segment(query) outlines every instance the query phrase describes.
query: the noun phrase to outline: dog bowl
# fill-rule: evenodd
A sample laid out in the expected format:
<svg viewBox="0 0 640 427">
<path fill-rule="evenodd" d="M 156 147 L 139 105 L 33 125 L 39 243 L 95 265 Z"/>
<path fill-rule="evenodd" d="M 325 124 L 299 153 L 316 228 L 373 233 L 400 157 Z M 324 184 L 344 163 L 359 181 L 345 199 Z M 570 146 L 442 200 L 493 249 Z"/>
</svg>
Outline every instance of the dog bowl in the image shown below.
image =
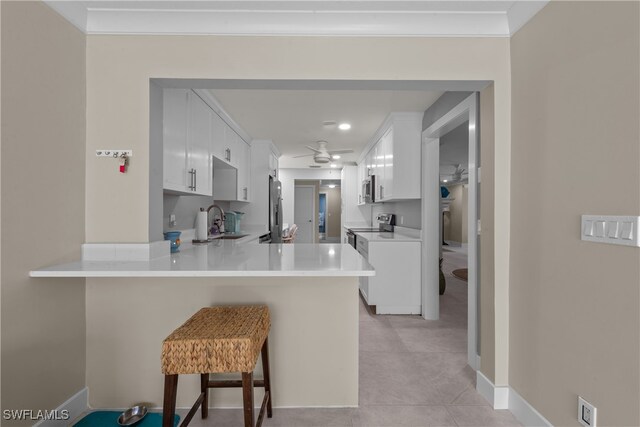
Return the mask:
<svg viewBox="0 0 640 427">
<path fill-rule="evenodd" d="M 137 405 L 130 408 L 121 414 L 117 420 L 119 425 L 124 426 L 130 426 L 138 422 L 144 418 L 148 412 L 146 406 L 141 405 Z"/>
</svg>

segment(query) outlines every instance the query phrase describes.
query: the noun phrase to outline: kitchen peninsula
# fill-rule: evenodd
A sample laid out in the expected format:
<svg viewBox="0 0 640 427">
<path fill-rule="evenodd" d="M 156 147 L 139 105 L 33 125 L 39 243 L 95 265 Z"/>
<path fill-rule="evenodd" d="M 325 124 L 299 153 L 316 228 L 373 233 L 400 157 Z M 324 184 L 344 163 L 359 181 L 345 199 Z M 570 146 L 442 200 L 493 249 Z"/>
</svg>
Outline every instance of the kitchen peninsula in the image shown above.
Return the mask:
<svg viewBox="0 0 640 427">
<path fill-rule="evenodd" d="M 146 402 L 153 407 L 162 407 L 163 377 L 160 370 L 161 341 L 201 307 L 228 304 L 268 304 L 272 314 L 270 346 L 274 407 L 358 406 L 358 276 L 374 276 L 374 269 L 351 246 L 336 244 L 262 244 L 219 240 L 206 245 L 183 244 L 179 253 L 138 261 L 80 261 L 31 271 L 31 277 L 86 277 L 87 295 L 87 383 L 90 406 L 96 408 L 125 408 L 139 402 Z M 189 407 L 199 392 L 199 376 L 180 378 L 177 407 Z M 241 394 L 236 390 L 213 390 L 211 405 L 217 407 L 241 407 Z M 262 390 L 256 389 L 256 400 L 261 399 Z"/>
</svg>

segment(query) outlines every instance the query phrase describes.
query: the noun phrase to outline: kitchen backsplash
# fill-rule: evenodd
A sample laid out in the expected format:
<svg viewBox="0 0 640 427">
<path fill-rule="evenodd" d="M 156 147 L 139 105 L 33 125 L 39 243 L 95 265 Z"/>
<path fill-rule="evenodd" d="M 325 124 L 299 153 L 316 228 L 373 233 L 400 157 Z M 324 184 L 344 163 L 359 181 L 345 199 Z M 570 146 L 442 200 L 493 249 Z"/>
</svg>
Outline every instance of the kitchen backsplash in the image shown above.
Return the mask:
<svg viewBox="0 0 640 427">
<path fill-rule="evenodd" d="M 377 224 L 376 217 L 379 213 L 392 213 L 396 215 L 396 225 L 404 227 L 417 229 L 421 229 L 421 200 L 407 200 L 409 201 L 404 201 L 377 203 L 372 205 L 371 214 L 371 222 L 374 226 Z"/>
<path fill-rule="evenodd" d="M 192 195 L 184 196 L 180 196 L 167 193 L 163 194 L 163 231 L 174 230 L 182 230 L 195 228 L 195 218 L 201 207 L 205 209 L 214 203 L 214 199 L 208 196 L 196 196 Z M 230 202 L 215 202 L 217 204 L 226 211 L 230 209 Z M 176 218 L 176 226 L 169 227 L 170 214 L 175 214 Z"/>
</svg>

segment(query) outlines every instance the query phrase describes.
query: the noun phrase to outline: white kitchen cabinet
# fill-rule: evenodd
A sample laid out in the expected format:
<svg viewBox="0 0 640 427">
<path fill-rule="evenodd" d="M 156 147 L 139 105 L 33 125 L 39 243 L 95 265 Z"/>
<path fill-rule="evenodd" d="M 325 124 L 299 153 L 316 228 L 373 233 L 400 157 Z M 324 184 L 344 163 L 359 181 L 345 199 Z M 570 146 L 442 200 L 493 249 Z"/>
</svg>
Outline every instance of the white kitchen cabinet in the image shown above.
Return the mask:
<svg viewBox="0 0 640 427">
<path fill-rule="evenodd" d="M 221 159 L 214 158 L 213 187 L 213 193 L 216 200 L 230 201 L 249 202 L 251 195 L 251 161 L 250 146 L 245 143 L 241 138 L 233 150 L 236 167 Z"/>
<path fill-rule="evenodd" d="M 361 191 L 361 179 L 359 175 L 360 168 L 356 166 L 350 166 L 344 165 L 341 171 L 341 222 L 343 226 L 341 237 L 341 242 L 346 243 L 344 225 L 357 226 L 367 226 L 370 220 L 370 207 L 359 205 L 358 200 L 362 200 L 359 194 Z"/>
<path fill-rule="evenodd" d="M 393 179 L 394 175 L 393 162 L 394 157 L 393 144 L 393 129 L 391 126 L 380 140 L 378 144 L 379 149 L 378 158 L 379 156 L 378 170 L 380 171 L 379 180 L 379 201 L 393 200 Z"/>
<path fill-rule="evenodd" d="M 421 195 L 421 151 L 422 113 L 391 113 L 373 137 L 371 142 L 366 146 L 359 165 L 365 164 L 364 170 L 376 176 L 376 202 L 382 202 L 396 200 L 419 199 Z"/>
<path fill-rule="evenodd" d="M 269 161 L 269 165 L 270 173 L 269 171 L 270 176 L 271 176 L 276 179 L 278 178 L 278 173 L 279 163 L 278 158 L 275 154 L 271 153 L 270 152 Z"/>
<path fill-rule="evenodd" d="M 187 194 L 204 195 L 212 196 L 212 162 L 210 148 L 209 110 L 206 104 L 191 90 L 176 89 L 166 89 L 163 93 L 163 188 L 168 191 Z"/>
<path fill-rule="evenodd" d="M 211 142 L 211 149 L 212 155 L 228 164 L 227 157 L 227 148 L 226 129 L 228 126 L 217 113 L 212 111 L 211 119 L 210 123 L 212 139 Z"/>
<path fill-rule="evenodd" d="M 250 202 L 251 163 L 251 157 L 250 147 L 241 138 L 236 151 L 237 153 L 237 161 L 238 165 L 237 174 L 237 201 Z"/>
<path fill-rule="evenodd" d="M 362 161 L 357 167 L 357 205 L 364 205 L 365 203 L 362 191 L 362 182 L 366 176 L 366 161 Z"/>
<path fill-rule="evenodd" d="M 421 243 L 417 241 L 371 241 L 366 238 L 366 232 L 361 235 L 356 235 L 356 246 L 358 251 L 375 269 L 377 275 L 360 280 L 360 290 L 367 304 L 375 307 L 375 314 L 421 314 Z"/>
</svg>

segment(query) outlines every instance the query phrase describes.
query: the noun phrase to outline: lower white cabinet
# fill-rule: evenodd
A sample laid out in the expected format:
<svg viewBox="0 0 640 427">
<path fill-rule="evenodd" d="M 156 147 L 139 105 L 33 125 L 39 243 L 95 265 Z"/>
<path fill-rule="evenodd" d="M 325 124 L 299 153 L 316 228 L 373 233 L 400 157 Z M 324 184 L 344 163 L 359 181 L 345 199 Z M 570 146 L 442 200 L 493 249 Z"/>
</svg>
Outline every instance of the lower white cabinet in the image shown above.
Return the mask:
<svg viewBox="0 0 640 427">
<path fill-rule="evenodd" d="M 406 242 L 402 241 L 395 242 L 368 241 L 357 234 L 356 239 L 356 247 L 358 251 L 374 267 L 376 272 L 374 277 L 360 277 L 360 290 L 367 304 L 375 307 L 376 314 L 421 314 L 421 245 L 419 241 Z M 364 239 L 366 243 L 360 242 Z"/>
</svg>

